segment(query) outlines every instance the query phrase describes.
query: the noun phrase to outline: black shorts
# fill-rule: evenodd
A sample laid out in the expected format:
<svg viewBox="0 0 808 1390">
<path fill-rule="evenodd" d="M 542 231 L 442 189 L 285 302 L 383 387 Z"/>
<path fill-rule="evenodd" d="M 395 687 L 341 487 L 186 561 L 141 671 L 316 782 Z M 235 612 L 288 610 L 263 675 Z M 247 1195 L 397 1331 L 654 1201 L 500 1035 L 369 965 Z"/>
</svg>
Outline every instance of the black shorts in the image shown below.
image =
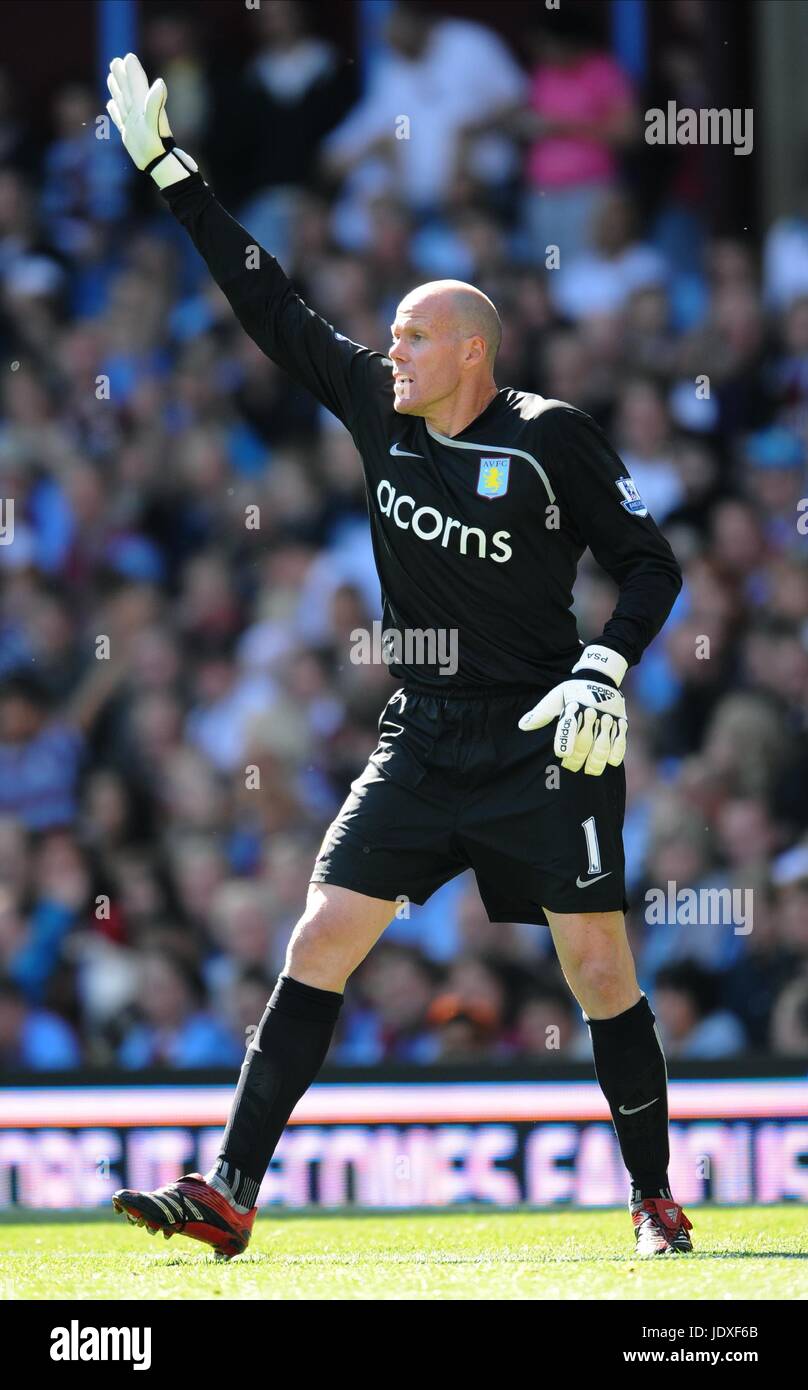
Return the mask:
<svg viewBox="0 0 808 1390">
<path fill-rule="evenodd" d="M 547 924 L 543 908 L 560 913 L 626 910 L 622 832 L 625 808 L 625 768 L 607 767 L 599 777 L 563 770 L 553 752 L 554 725 L 527 734 L 517 728 L 518 719 L 538 701 L 542 693 L 444 697 L 403 688 L 392 696 L 379 719 L 379 743 L 322 841 L 311 881 L 342 886 L 372 897 L 423 904 L 441 885 L 469 867 L 473 868 L 489 920 Z"/>
</svg>

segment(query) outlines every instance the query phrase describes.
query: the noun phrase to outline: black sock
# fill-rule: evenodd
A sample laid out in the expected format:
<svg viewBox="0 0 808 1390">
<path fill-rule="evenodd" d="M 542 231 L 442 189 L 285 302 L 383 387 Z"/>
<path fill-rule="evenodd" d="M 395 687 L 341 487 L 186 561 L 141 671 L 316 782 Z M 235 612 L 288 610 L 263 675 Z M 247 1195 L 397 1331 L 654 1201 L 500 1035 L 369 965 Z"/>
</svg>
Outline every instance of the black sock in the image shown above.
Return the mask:
<svg viewBox="0 0 808 1390">
<path fill-rule="evenodd" d="M 214 1173 L 229 1187 L 238 1206 L 252 1208 L 273 1153 L 294 1106 L 313 1081 L 328 1052 L 343 998 L 341 994 L 305 985 L 288 976 L 280 976 L 254 1039 L 248 1048 Z"/>
<path fill-rule="evenodd" d="M 623 1159 L 632 1181 L 632 1202 L 648 1197 L 669 1196 L 667 1169 L 669 1161 L 667 1074 L 664 1056 L 647 996 L 643 995 L 635 1005 L 614 1018 L 602 1020 L 586 1019 L 591 1034 L 597 1079 L 609 1104 Z"/>
</svg>

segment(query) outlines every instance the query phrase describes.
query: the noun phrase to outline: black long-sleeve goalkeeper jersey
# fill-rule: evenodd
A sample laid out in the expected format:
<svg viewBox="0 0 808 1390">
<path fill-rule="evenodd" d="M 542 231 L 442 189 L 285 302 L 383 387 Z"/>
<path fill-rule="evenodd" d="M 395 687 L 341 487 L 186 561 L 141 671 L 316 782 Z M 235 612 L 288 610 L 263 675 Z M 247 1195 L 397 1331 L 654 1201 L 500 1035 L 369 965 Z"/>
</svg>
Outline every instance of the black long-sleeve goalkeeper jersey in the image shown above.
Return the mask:
<svg viewBox="0 0 808 1390">
<path fill-rule="evenodd" d="M 189 234 L 245 330 L 266 353 L 343 422 L 353 436 L 364 466 L 373 549 L 382 589 L 384 629 L 401 634 L 390 670 L 397 679 L 449 693 L 459 688 L 487 691 L 506 686 L 550 687 L 570 671 L 582 649 L 571 608 L 576 566 L 586 546 L 619 587 L 618 604 L 598 640 L 634 664 L 664 623 L 681 584 L 681 572 L 672 551 L 645 508 L 623 464 L 593 419 L 570 405 L 504 387 L 482 413 L 455 437 L 441 435 L 423 420 L 394 412 L 391 360 L 347 339 L 301 301 L 280 266 L 222 207 L 200 175 L 195 174 L 162 191 L 164 199 Z M 440 633 L 446 645 L 430 649 L 426 639 L 407 644 L 406 633 Z M 457 669 L 446 659 L 456 631 Z"/>
</svg>

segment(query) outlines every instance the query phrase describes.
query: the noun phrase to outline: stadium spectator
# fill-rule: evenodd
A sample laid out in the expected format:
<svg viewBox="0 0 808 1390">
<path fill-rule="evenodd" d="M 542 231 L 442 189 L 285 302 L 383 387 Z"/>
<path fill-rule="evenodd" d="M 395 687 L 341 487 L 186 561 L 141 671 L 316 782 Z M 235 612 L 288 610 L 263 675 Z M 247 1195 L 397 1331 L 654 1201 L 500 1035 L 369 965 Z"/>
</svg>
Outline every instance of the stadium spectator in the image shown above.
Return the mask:
<svg viewBox="0 0 808 1390">
<path fill-rule="evenodd" d="M 461 1063 L 493 1059 L 498 1055 L 496 1044 L 497 1018 L 494 1010 L 482 1003 L 465 1000 L 455 994 L 441 994 L 431 1005 L 428 1015 L 429 1024 L 436 1034 L 436 1046 L 435 1059 L 442 1062 Z"/>
<path fill-rule="evenodd" d="M 572 10 L 532 15 L 526 36 L 532 65 L 528 109 L 514 114 L 514 126 L 529 143 L 525 171 L 525 222 L 532 258 L 543 262 L 547 246 L 559 247 L 563 264 L 583 255 L 589 246 L 595 215 L 605 193 L 614 185 L 619 171 L 618 156 L 637 135 L 637 122 L 631 85 L 624 71 L 611 55 L 601 49 L 592 32 L 588 18 Z"/>
<path fill-rule="evenodd" d="M 61 293 L 64 283 L 64 272 L 60 257 L 46 236 L 39 217 L 33 183 L 13 165 L 0 167 L 0 282 L 3 292 L 3 313 L 4 321 L 0 329 L 6 339 L 12 338 L 17 344 L 28 345 L 30 329 L 23 313 L 15 313 L 11 296 L 17 291 L 28 295 L 34 288 L 40 295 Z"/>
<path fill-rule="evenodd" d="M 288 252 L 296 191 L 310 179 L 322 140 L 346 112 L 355 90 L 350 71 L 331 43 L 308 31 L 305 7 L 296 0 L 274 0 L 255 11 L 258 50 L 241 73 L 227 74 L 217 83 L 206 143 L 213 174 L 225 197 L 233 202 L 243 225 L 250 226 L 260 244 L 271 247 L 281 257 Z"/>
<path fill-rule="evenodd" d="M 324 144 L 326 168 L 334 179 L 350 176 L 343 205 L 337 208 L 337 234 L 344 245 L 365 246 L 369 236 L 367 197 L 392 188 L 401 193 L 408 206 L 424 218 L 438 214 L 449 203 L 459 165 L 469 165 L 482 186 L 501 184 L 509 171 L 508 146 L 501 137 L 470 139 L 525 96 L 525 78 L 506 45 L 491 29 L 466 19 L 443 17 L 422 0 L 396 0 L 386 25 L 387 51 L 374 68 L 368 93 Z"/>
<path fill-rule="evenodd" d="M 8 678 L 0 687 L 0 813 L 13 816 L 29 829 L 43 830 L 52 826 L 70 823 L 76 816 L 79 767 L 83 751 L 83 740 L 79 731 L 62 720 L 49 718 L 44 694 L 38 681 L 29 676 L 18 675 Z"/>
<path fill-rule="evenodd" d="M 269 974 L 271 961 L 270 894 L 261 883 L 231 878 L 220 884 L 213 894 L 210 907 L 210 932 L 215 952 L 207 963 L 206 980 L 213 997 L 220 998 L 250 971 Z M 271 989 L 263 1000 L 255 1023 L 259 1021 Z"/>
<path fill-rule="evenodd" d="M 201 36 L 194 7 L 168 4 L 155 12 L 147 10 L 143 17 L 143 43 L 152 67 L 163 75 L 166 82 L 171 83 L 172 99 L 172 130 L 177 141 L 183 148 L 198 148 L 208 137 L 211 124 L 211 81 L 202 54 Z"/>
<path fill-rule="evenodd" d="M 56 1014 L 43 1009 L 29 1006 L 20 987 L 6 978 L 0 978 L 0 1071 L 7 1073 L 21 1071 L 49 1071 L 64 1070 L 78 1067 L 82 1060 L 79 1044 L 68 1024 Z"/>
<path fill-rule="evenodd" d="M 625 383 L 619 395 L 615 425 L 618 451 L 649 510 L 662 523 L 684 501 L 684 492 L 672 449 L 671 424 L 663 396 L 653 382 L 638 377 Z"/>
<path fill-rule="evenodd" d="M 783 550 L 796 549 L 799 536 L 795 524 L 799 501 L 805 495 L 806 475 L 806 442 L 787 428 L 772 425 L 744 439 L 744 455 L 747 468 L 748 488 L 751 499 L 759 508 L 764 533 L 772 547 Z"/>
<path fill-rule="evenodd" d="M 128 171 L 122 167 L 111 141 L 100 138 L 92 90 L 74 82 L 57 92 L 54 104 L 54 121 L 58 134 L 45 153 L 41 194 L 43 223 L 53 247 L 78 262 L 99 258 L 105 249 L 105 234 L 127 213 L 126 186 L 129 180 Z"/>
<path fill-rule="evenodd" d="M 138 1000 L 139 1019 L 127 1029 L 118 1053 L 121 1065 L 126 1068 L 162 1067 L 189 1068 L 239 1065 L 243 1052 L 243 1041 L 206 1009 L 203 983 L 194 966 L 178 953 L 163 949 L 145 951 L 141 959 L 141 979 Z"/>
<path fill-rule="evenodd" d="M 562 984 L 546 982 L 525 997 L 519 1007 L 516 1019 L 515 1055 L 544 1062 L 555 1060 L 585 1060 L 588 1034 L 583 1022 L 580 1009 Z"/>
<path fill-rule="evenodd" d="M 664 287 L 668 273 L 666 263 L 660 253 L 637 238 L 635 208 L 627 194 L 616 189 L 600 196 L 592 216 L 591 240 L 587 249 L 574 252 L 564 251 L 559 240 L 549 243 L 559 247 L 559 262 L 550 279 L 551 294 L 557 311 L 576 322 L 588 319 L 601 320 L 613 325 L 614 316 L 626 308 L 632 296 L 639 291 Z"/>
<path fill-rule="evenodd" d="M 722 996 L 725 1003 L 744 1023 L 753 1045 L 762 1051 L 790 1040 L 787 1050 L 791 1055 L 793 1040 L 800 1036 L 801 994 L 797 986 L 805 977 L 808 966 L 808 845 L 803 841 L 774 859 L 771 869 L 771 899 L 769 912 L 761 911 L 765 902 L 765 890 L 758 893 L 756 905 L 757 925 L 749 940 L 749 948 L 722 980 Z"/>
<path fill-rule="evenodd" d="M 239 1040 L 242 1046 L 254 1036 L 266 1006 L 266 1001 L 272 994 L 273 982 L 259 966 L 245 966 L 235 975 L 228 988 L 223 1016 L 227 1018 L 234 1038 Z"/>
<path fill-rule="evenodd" d="M 744 1030 L 736 1017 L 728 1011 L 717 1007 L 718 993 L 716 976 L 691 961 L 686 960 L 659 971 L 654 981 L 653 1004 L 666 1053 L 670 1058 L 715 1059 L 731 1056 L 742 1050 L 745 1044 Z"/>
<path fill-rule="evenodd" d="M 411 950 L 382 941 L 358 971 L 357 985 L 341 1022 L 332 1055 L 335 1061 L 367 1065 L 383 1061 L 432 1062 L 438 1056 L 439 1042 L 429 1024 L 429 1011 L 436 995 L 440 972 L 424 957 Z"/>
</svg>

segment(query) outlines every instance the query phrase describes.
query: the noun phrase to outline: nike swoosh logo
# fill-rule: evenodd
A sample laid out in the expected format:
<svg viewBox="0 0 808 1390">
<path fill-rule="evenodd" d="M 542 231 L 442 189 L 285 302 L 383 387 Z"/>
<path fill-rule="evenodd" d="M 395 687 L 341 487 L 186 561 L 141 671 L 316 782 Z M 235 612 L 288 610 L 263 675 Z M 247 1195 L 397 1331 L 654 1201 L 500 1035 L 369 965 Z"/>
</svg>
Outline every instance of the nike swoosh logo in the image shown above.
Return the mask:
<svg viewBox="0 0 808 1390">
<path fill-rule="evenodd" d="M 607 871 L 609 872 L 594 877 L 582 880 L 580 876 L 577 878 L 576 883 L 579 888 L 584 888 L 610 875 L 612 871 Z"/>
<path fill-rule="evenodd" d="M 659 1098 L 654 1098 L 654 1099 L 638 1107 L 628 1109 L 621 1105 L 619 1108 L 619 1113 L 628 1116 L 632 1115 L 647 1108 L 656 1103 Z"/>
<path fill-rule="evenodd" d="M 397 442 L 391 446 L 389 451 L 392 456 L 397 457 L 404 457 L 423 458 L 423 455 L 400 449 Z"/>
</svg>

